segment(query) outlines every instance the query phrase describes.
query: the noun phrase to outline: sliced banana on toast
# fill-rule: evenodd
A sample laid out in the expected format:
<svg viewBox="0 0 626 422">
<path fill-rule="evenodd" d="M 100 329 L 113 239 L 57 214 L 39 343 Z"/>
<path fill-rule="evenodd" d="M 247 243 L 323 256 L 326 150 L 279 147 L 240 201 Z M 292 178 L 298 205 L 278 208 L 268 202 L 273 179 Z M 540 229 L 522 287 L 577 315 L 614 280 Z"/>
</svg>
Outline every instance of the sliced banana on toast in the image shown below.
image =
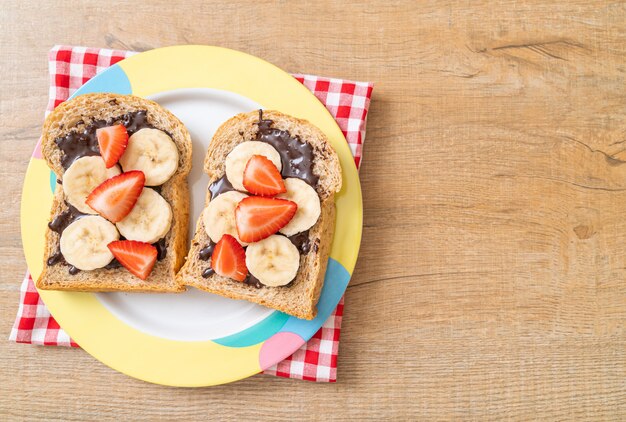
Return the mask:
<svg viewBox="0 0 626 422">
<path fill-rule="evenodd" d="M 111 242 L 115 241 L 119 239 L 119 234 L 115 226 L 110 222 L 102 217 L 93 215 L 89 215 L 81 218 L 73 222 L 64 229 L 61 235 L 60 242 L 60 250 L 67 262 L 80 270 L 91 270 L 103 267 L 110 263 L 113 259 L 113 255 L 107 246 Z"/>
<path fill-rule="evenodd" d="M 87 205 L 85 201 L 91 192 L 98 186 L 106 180 L 121 173 L 117 165 L 107 169 L 101 156 L 86 156 L 74 161 L 68 169 L 64 172 L 62 183 L 63 190 L 67 201 L 79 211 L 86 214 L 97 214 L 97 212 Z"/>
<path fill-rule="evenodd" d="M 298 271 L 300 262 L 300 255 L 297 248 L 293 244 L 287 237 L 280 235 L 273 235 L 258 242 L 252 243 L 246 248 L 246 265 L 250 273 L 258 279 L 263 285 L 274 287 L 286 285 L 294 279 Z"/>
<path fill-rule="evenodd" d="M 135 205 L 127 216 L 116 224 L 117 228 L 122 236 L 129 240 L 134 240 L 149 243 L 153 243 L 164 237 L 170 229 L 172 218 L 172 212 L 170 204 L 158 193 L 154 190 L 145 186 Z"/>
<path fill-rule="evenodd" d="M 320 216 L 321 212 L 320 200 L 318 194 L 311 186 L 301 179 L 295 178 L 288 178 L 284 181 L 287 192 L 279 195 L 277 197 L 295 202 L 297 205 L 297 209 L 296 213 L 289 223 L 279 231 L 287 236 L 291 236 L 309 229 L 316 223 Z"/>
<path fill-rule="evenodd" d="M 276 166 L 279 171 L 282 169 L 282 165 L 280 155 L 277 150 L 267 143 L 256 141 L 247 141 L 238 145 L 226 156 L 225 163 L 225 167 L 226 177 L 235 189 L 241 191 L 247 191 L 243 184 L 243 177 L 244 171 L 249 160 L 255 155 L 265 156 Z"/>
<path fill-rule="evenodd" d="M 158 129 L 144 128 L 135 133 L 129 138 L 127 147 L 119 161 L 124 171 L 135 170 L 140 170 L 145 174 L 146 180 L 146 186 L 158 186 L 166 182 L 177 171 L 179 160 L 179 153 L 175 144 L 168 134 Z"/>
<path fill-rule="evenodd" d="M 204 227 L 207 234 L 213 242 L 218 243 L 224 234 L 228 234 L 234 237 L 243 247 L 248 244 L 239 240 L 235 219 L 235 210 L 240 201 L 249 196 L 243 193 L 235 191 L 230 191 L 222 194 L 211 200 L 204 211 L 202 215 Z"/>
</svg>

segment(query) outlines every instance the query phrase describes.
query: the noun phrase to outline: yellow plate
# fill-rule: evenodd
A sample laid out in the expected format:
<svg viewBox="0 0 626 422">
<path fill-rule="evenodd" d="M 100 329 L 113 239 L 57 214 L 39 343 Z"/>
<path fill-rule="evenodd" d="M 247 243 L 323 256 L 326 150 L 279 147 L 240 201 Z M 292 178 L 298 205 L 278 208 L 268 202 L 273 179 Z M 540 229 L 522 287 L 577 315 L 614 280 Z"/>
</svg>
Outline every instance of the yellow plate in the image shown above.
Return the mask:
<svg viewBox="0 0 626 422">
<path fill-rule="evenodd" d="M 74 96 L 90 92 L 111 92 L 136 95 L 144 97 L 186 88 L 207 88 L 231 92 L 247 98 L 269 109 L 274 109 L 312 122 L 324 132 L 339 155 L 343 178 L 343 188 L 336 198 L 337 217 L 336 229 L 317 318 L 311 321 L 301 320 L 276 312 L 257 324 L 222 338 L 203 341 L 184 341 L 165 338 L 146 333 L 132 327 L 114 315 L 91 293 L 40 291 L 41 297 L 63 329 L 86 351 L 105 364 L 121 372 L 149 382 L 177 386 L 204 386 L 226 383 L 253 375 L 291 355 L 321 327 L 344 293 L 357 258 L 362 228 L 362 209 L 360 185 L 354 161 L 345 139 L 332 116 L 311 92 L 290 75 L 261 59 L 229 49 L 205 46 L 178 46 L 153 50 L 130 57 L 100 73 L 81 88 Z M 54 178 L 37 148 L 30 162 L 25 179 L 21 208 L 21 228 L 25 254 L 33 280 L 42 272 L 44 237 L 51 202 Z M 205 151 L 197 151 L 193 153 L 204 155 Z"/>
</svg>

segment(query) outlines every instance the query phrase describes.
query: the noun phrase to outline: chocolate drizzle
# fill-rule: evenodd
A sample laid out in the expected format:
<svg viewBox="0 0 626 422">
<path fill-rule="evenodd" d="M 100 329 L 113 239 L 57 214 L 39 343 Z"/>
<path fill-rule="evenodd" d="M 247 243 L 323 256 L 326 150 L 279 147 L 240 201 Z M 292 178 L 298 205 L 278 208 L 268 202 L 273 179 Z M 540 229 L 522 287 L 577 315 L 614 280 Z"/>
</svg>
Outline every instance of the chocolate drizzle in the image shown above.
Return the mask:
<svg viewBox="0 0 626 422">
<path fill-rule="evenodd" d="M 199 258 L 204 261 L 208 261 L 210 259 L 214 249 L 215 245 L 216 244 L 209 240 L 209 244 L 205 247 L 200 250 L 199 253 Z"/>
<path fill-rule="evenodd" d="M 209 190 L 211 193 L 211 199 L 215 198 L 219 195 L 223 193 L 235 190 L 231 183 L 227 179 L 226 175 L 224 175 L 209 186 Z"/>
<path fill-rule="evenodd" d="M 309 229 L 305 231 L 292 236 L 288 237 L 290 241 L 294 244 L 301 254 L 304 255 L 308 254 L 310 250 Z"/>
<path fill-rule="evenodd" d="M 298 136 L 292 137 L 288 131 L 284 131 L 276 128 L 272 128 L 273 121 L 268 119 L 263 119 L 263 112 L 259 108 L 259 114 L 258 129 L 256 137 L 256 141 L 266 142 L 275 148 L 281 156 L 282 166 L 281 174 L 284 178 L 293 177 L 300 178 L 310 185 L 315 189 L 319 178 L 313 172 L 313 163 L 314 159 L 313 148 L 311 144 L 301 141 Z"/>
<path fill-rule="evenodd" d="M 140 111 L 127 113 L 117 119 L 112 119 L 109 124 L 109 125 L 113 123 L 119 119 L 119 123 L 125 126 L 129 136 L 144 128 L 154 128 L 154 126 L 148 123 L 147 118 L 147 111 L 142 110 Z M 167 133 L 169 134 L 171 138 L 171 134 Z"/>
<path fill-rule="evenodd" d="M 147 113 L 144 109 L 140 111 L 130 112 L 123 115 L 106 120 L 93 120 L 81 130 L 77 128 L 64 136 L 55 139 L 55 143 L 63 153 L 61 163 L 64 169 L 68 169 L 71 164 L 80 157 L 101 155 L 96 135 L 97 129 L 115 124 L 121 124 L 125 126 L 129 135 L 133 134 L 139 130 L 145 128 L 154 128 L 147 121 Z M 77 126 L 84 125 L 83 120 L 79 120 L 76 124 Z"/>
<path fill-rule="evenodd" d="M 48 223 L 48 227 L 53 231 L 59 234 L 61 234 L 65 228 L 78 219 L 88 214 L 82 213 L 70 204 L 66 203 L 68 209 L 55 217 L 52 221 Z"/>
<path fill-rule="evenodd" d="M 157 250 L 157 260 L 159 261 L 165 259 L 165 258 L 167 254 L 167 247 L 165 241 L 165 237 L 160 239 L 152 245 L 155 246 Z"/>
<path fill-rule="evenodd" d="M 103 268 L 108 269 L 116 269 L 122 267 L 121 263 L 115 258 Z"/>
<path fill-rule="evenodd" d="M 265 287 L 266 286 L 262 283 L 255 277 L 250 273 L 249 272 L 246 278 L 245 277 L 244 283 L 252 287 L 259 289 L 263 287 Z"/>
<path fill-rule="evenodd" d="M 203 248 L 199 252 L 199 259 L 206 261 L 210 260 L 212 254 L 216 244 L 209 240 L 209 244 Z M 203 278 L 208 278 L 216 272 L 209 266 L 201 274 Z"/>
<path fill-rule="evenodd" d="M 52 266 L 56 264 L 61 262 L 65 263 L 65 260 L 63 256 L 59 250 L 52 255 L 48 258 L 47 263 L 48 266 Z"/>
</svg>

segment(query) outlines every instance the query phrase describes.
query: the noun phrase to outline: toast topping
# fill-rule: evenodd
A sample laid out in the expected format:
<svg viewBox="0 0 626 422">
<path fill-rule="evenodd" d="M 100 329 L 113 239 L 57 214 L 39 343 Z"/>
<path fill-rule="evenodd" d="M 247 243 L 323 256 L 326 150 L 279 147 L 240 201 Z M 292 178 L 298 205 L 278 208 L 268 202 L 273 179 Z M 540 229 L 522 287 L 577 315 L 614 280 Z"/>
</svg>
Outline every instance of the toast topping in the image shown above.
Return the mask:
<svg viewBox="0 0 626 422">
<path fill-rule="evenodd" d="M 237 230 L 240 239 L 245 242 L 257 242 L 266 238 L 276 233 L 291 221 L 296 213 L 298 207 L 296 203 L 291 201 L 282 199 L 255 196 L 242 199 L 235 210 L 235 218 Z"/>
<path fill-rule="evenodd" d="M 146 175 L 146 186 L 157 186 L 161 185 L 170 179 L 178 169 L 179 157 L 179 153 L 176 145 L 168 134 L 160 130 L 151 128 L 143 128 L 132 135 L 128 141 L 128 146 L 121 157 L 119 161 L 124 171 L 135 170 L 140 170 Z"/>
<path fill-rule="evenodd" d="M 243 185 L 247 191 L 255 195 L 264 196 L 273 196 L 287 192 L 279 170 L 269 159 L 261 155 L 254 155 L 249 160 L 245 168 L 243 176 Z"/>
<path fill-rule="evenodd" d="M 86 204 L 86 199 L 94 189 L 108 179 L 121 173 L 118 166 L 107 169 L 102 159 L 96 156 L 89 157 L 83 157 L 73 162 L 71 166 L 65 171 L 62 187 L 66 198 L 69 203 L 81 212 L 87 214 L 98 214 L 96 211 Z"/>
<path fill-rule="evenodd" d="M 263 240 L 250 244 L 245 253 L 246 264 L 251 274 L 255 276 L 262 283 L 267 286 L 276 287 L 285 285 L 291 282 L 295 277 L 299 268 L 300 260 L 300 255 L 296 247 L 286 237 L 279 235 L 273 235 Z"/>
<path fill-rule="evenodd" d="M 80 270 L 91 270 L 103 267 L 108 264 L 113 260 L 113 256 L 107 247 L 110 242 L 117 240 L 119 236 L 118 232 L 113 224 L 100 216 L 86 216 L 75 221 L 66 227 L 60 238 L 60 250 L 66 261 L 71 265 Z"/>
<path fill-rule="evenodd" d="M 313 248 L 317 253 L 319 240 L 315 239 L 312 245 L 309 236 L 309 229 L 317 223 L 321 214 L 321 203 L 316 188 L 319 177 L 313 173 L 313 146 L 284 131 L 271 127 L 273 122 L 264 118 L 260 109 L 256 140 L 239 143 L 226 157 L 225 174 L 210 185 L 211 199 L 203 215 L 204 227 L 212 242 L 200 250 L 199 255 L 200 260 L 207 260 L 215 253 L 212 243 L 226 234 L 230 234 L 242 245 L 249 274 L 242 282 L 258 288 L 265 286 L 288 286 L 294 279 L 300 264 L 300 254 L 308 254 Z M 212 266 L 203 270 L 202 277 L 210 277 L 214 272 L 223 275 Z M 238 191 L 243 190 L 255 196 L 248 196 Z"/>
<path fill-rule="evenodd" d="M 237 281 L 242 282 L 246 279 L 248 272 L 246 265 L 246 256 L 243 248 L 233 236 L 225 234 L 215 246 L 211 259 L 211 268 L 219 275 L 230 278 Z"/>
<path fill-rule="evenodd" d="M 150 128 L 154 127 L 147 122 L 147 114 L 145 110 L 130 112 L 123 115 L 106 120 L 95 120 L 86 125 L 82 120 L 77 123 L 77 128 L 64 136 L 55 139 L 55 143 L 63 153 L 61 164 L 66 171 L 71 166 L 73 162 L 82 157 L 102 155 L 99 145 L 96 133 L 98 129 L 117 124 L 124 125 L 129 136 L 143 128 Z"/>
<path fill-rule="evenodd" d="M 215 199 L 218 196 L 223 193 L 235 190 L 231 183 L 227 179 L 226 175 L 224 175 L 209 186 L 209 190 L 211 194 L 211 200 Z"/>
<path fill-rule="evenodd" d="M 92 191 L 87 198 L 86 203 L 93 209 L 113 223 L 117 223 L 126 217 L 132 210 L 143 189 L 145 180 L 144 174 L 139 171 L 129 171 L 106 180 Z"/>
<path fill-rule="evenodd" d="M 173 216 L 171 207 L 167 201 L 153 189 L 145 187 L 141 193 L 135 205 L 127 216 L 116 224 L 117 228 L 122 236 L 127 239 L 150 243 L 156 242 L 167 234 L 170 229 Z"/>
<path fill-rule="evenodd" d="M 177 170 L 179 157 L 178 149 L 168 134 L 155 128 L 147 122 L 147 111 L 136 111 L 106 120 L 95 120 L 87 125 L 82 121 L 77 122 L 77 129 L 54 141 L 63 153 L 61 164 L 66 169 L 61 182 L 69 209 L 56 216 L 49 224 L 50 229 L 60 234 L 59 250 L 48 258 L 47 265 L 70 264 L 70 274 L 76 274 L 81 270 L 92 270 L 98 268 L 114 269 L 124 264 L 112 257 L 106 262 L 101 258 L 105 253 L 94 252 L 85 258 L 84 251 L 95 251 L 94 240 L 87 246 L 74 250 L 74 245 L 83 245 L 85 239 L 108 235 L 114 232 L 117 239 L 121 235 L 130 240 L 148 244 L 150 251 L 156 251 L 155 260 L 165 259 L 167 252 L 165 237 L 169 231 L 173 217 L 170 205 L 157 191 L 143 187 L 149 183 L 160 185 L 169 179 Z M 85 218 L 90 214 L 97 213 L 109 220 Z M 76 227 L 82 227 L 81 238 L 76 240 Z M 121 173 L 117 161 L 125 163 L 125 173 Z M 145 269 L 138 270 L 133 266 L 134 274 L 141 277 Z M 146 172 L 131 169 L 138 166 Z M 103 224 L 101 220 L 110 224 Z"/>
<path fill-rule="evenodd" d="M 248 163 L 253 156 L 263 156 L 273 163 L 279 171 L 282 167 L 280 153 L 273 147 L 266 143 L 253 141 L 239 143 L 226 157 L 225 162 L 225 170 L 227 178 L 234 188 L 240 191 L 247 191 L 243 184 L 244 171 Z"/>
<path fill-rule="evenodd" d="M 287 225 L 280 229 L 280 232 L 288 236 L 292 236 L 298 233 L 308 230 L 316 223 L 320 216 L 321 212 L 321 207 L 320 200 L 315 190 L 309 185 L 301 179 L 295 178 L 289 178 L 285 180 L 286 192 L 276 197 L 289 200 L 297 203 L 297 211 L 295 215 Z"/>
<path fill-rule="evenodd" d="M 315 189 L 319 178 L 313 171 L 314 154 L 312 145 L 306 142 L 301 141 L 298 137 L 292 137 L 290 132 L 271 127 L 274 121 L 267 119 L 263 119 L 263 114 L 261 108 L 259 112 L 258 131 L 256 137 L 256 141 L 264 142 L 272 146 L 278 151 L 283 165 L 281 171 L 283 178 L 295 177 L 303 180 Z"/>
<path fill-rule="evenodd" d="M 108 244 L 108 248 L 113 255 L 129 272 L 143 280 L 146 280 L 151 272 L 157 260 L 158 253 L 157 248 L 150 244 L 142 242 L 129 240 L 123 240 L 121 241 L 114 241 Z"/>
<path fill-rule="evenodd" d="M 202 215 L 204 227 L 207 234 L 213 242 L 218 242 L 224 234 L 228 234 L 236 238 L 243 246 L 247 244 L 239 238 L 235 220 L 235 210 L 240 201 L 248 196 L 242 192 L 232 191 L 220 195 L 210 201 Z"/>
<path fill-rule="evenodd" d="M 119 124 L 117 125 L 96 129 L 96 135 L 98 142 L 100 152 L 107 168 L 111 168 L 117 163 L 127 147 L 129 137 L 126 129 L 123 125 Z"/>
</svg>

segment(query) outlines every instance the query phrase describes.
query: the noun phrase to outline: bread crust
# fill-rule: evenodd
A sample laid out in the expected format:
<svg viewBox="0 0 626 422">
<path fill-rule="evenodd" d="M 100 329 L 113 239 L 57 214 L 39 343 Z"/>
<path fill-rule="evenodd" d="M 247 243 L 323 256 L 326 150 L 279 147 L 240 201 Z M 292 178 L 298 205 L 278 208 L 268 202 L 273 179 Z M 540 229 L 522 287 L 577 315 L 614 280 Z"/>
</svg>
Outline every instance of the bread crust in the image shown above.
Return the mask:
<svg viewBox="0 0 626 422">
<path fill-rule="evenodd" d="M 205 231 L 202 217 L 197 221 L 195 234 L 185 263 L 177 276 L 179 283 L 234 299 L 243 299 L 269 307 L 303 319 L 313 319 L 317 313 L 316 305 L 323 286 L 327 263 L 334 233 L 335 215 L 334 195 L 341 189 L 342 177 L 338 158 L 323 132 L 307 121 L 295 118 L 276 111 L 263 111 L 263 118 L 274 121 L 272 127 L 287 131 L 312 145 L 314 154 L 313 173 L 319 177 L 316 189 L 321 201 L 321 214 L 317 222 L 309 231 L 310 252 L 300 256 L 300 268 L 292 285 L 288 287 L 265 287 L 260 289 L 214 274 L 206 278 L 201 277 L 202 271 L 210 266 L 209 261 L 202 261 L 199 257 L 199 251 L 208 244 L 209 238 Z M 209 186 L 225 174 L 224 164 L 226 156 L 239 143 L 255 139 L 258 129 L 258 110 L 237 115 L 227 121 L 218 128 L 209 146 L 204 163 L 204 170 L 209 176 Z M 208 189 L 204 206 L 210 201 L 211 195 Z"/>
<path fill-rule="evenodd" d="M 94 120 L 117 117 L 129 112 L 147 110 L 147 122 L 159 129 L 167 131 L 172 137 L 179 151 L 179 165 L 175 174 L 161 186 L 161 194 L 172 207 L 173 215 L 171 228 L 165 238 L 167 249 L 166 257 L 156 263 L 148 279 L 144 281 L 134 276 L 123 267 L 110 269 L 102 268 L 90 271 L 82 271 L 75 275 L 70 275 L 66 265 L 47 266 L 47 259 L 58 250 L 60 235 L 49 229 L 45 230 L 44 269 L 35 283 L 38 289 L 48 290 L 89 291 L 179 292 L 186 290 L 184 285 L 177 282 L 175 275 L 183 263 L 187 249 L 187 234 L 189 206 L 189 194 L 187 178 L 191 165 L 192 142 L 189 133 L 181 121 L 168 111 L 153 101 L 134 96 L 104 93 L 81 95 L 58 106 L 47 118 L 43 126 L 42 141 L 42 154 L 49 166 L 55 173 L 58 180 L 62 180 L 65 170 L 61 164 L 63 153 L 53 141 L 73 130 L 79 130 Z M 68 209 L 62 187 L 57 182 L 50 215 L 50 220 L 60 213 Z"/>
</svg>

